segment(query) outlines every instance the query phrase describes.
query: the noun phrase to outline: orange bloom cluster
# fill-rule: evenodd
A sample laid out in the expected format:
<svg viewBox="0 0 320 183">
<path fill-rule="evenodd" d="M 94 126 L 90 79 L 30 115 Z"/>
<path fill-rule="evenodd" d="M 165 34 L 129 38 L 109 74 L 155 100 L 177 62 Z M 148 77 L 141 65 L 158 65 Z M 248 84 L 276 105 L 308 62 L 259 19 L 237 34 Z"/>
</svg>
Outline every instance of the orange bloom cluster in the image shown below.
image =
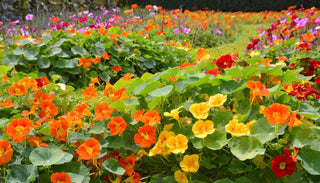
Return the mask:
<svg viewBox="0 0 320 183">
<path fill-rule="evenodd" d="M 278 124 L 282 124 L 283 126 L 289 122 L 290 116 L 290 110 L 288 106 L 282 104 L 274 103 L 271 106 L 264 108 L 264 114 L 268 121 L 270 125 Z"/>
<path fill-rule="evenodd" d="M 140 121 L 148 125 L 152 125 L 160 123 L 161 119 L 160 115 L 159 114 L 156 110 L 151 110 L 147 112 L 144 115 L 143 112 L 144 114 L 144 109 L 140 110 L 142 111 L 136 111 L 136 112 L 133 118 L 135 120 L 138 122 Z"/>
<path fill-rule="evenodd" d="M 113 134 L 113 136 L 121 133 L 126 129 L 127 125 L 127 124 L 123 118 L 121 117 L 116 117 L 111 119 L 107 126 L 109 129 L 112 136 Z"/>
<path fill-rule="evenodd" d="M 17 96 L 21 96 L 25 95 L 28 90 L 28 89 L 32 88 L 33 90 L 37 90 L 37 84 L 36 80 L 32 79 L 31 79 L 28 77 L 24 77 L 24 78 L 15 83 L 8 88 L 8 91 L 9 95 Z"/>
<path fill-rule="evenodd" d="M 71 179 L 69 175 L 70 174 L 68 174 L 64 172 L 56 172 L 58 173 L 53 173 L 50 178 L 51 182 L 54 183 L 71 183 Z"/>
<path fill-rule="evenodd" d="M 0 107 L 4 107 L 13 108 L 14 107 L 14 103 L 12 103 L 12 99 L 8 99 L 6 102 L 2 103 L 0 103 Z"/>
<path fill-rule="evenodd" d="M 102 102 L 96 106 L 95 111 L 95 115 L 94 119 L 95 121 L 106 120 L 110 119 L 111 115 L 114 110 L 114 108 L 113 107 L 109 107 L 107 103 L 103 102 Z"/>
<path fill-rule="evenodd" d="M 92 138 L 88 138 L 86 141 L 77 148 L 77 153 L 80 157 L 79 156 L 79 160 L 93 160 L 94 164 L 96 162 L 96 158 L 100 155 L 100 144 L 98 140 Z"/>
</svg>

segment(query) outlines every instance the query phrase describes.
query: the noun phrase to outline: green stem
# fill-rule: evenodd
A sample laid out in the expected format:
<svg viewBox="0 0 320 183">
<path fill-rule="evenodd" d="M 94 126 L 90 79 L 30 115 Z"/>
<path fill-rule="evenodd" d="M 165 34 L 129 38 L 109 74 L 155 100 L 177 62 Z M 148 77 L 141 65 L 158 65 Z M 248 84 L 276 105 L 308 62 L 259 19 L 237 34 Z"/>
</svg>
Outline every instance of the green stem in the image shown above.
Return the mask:
<svg viewBox="0 0 320 183">
<path fill-rule="evenodd" d="M 279 124 L 275 124 L 275 134 L 278 142 L 279 138 L 278 136 L 279 128 Z"/>
</svg>

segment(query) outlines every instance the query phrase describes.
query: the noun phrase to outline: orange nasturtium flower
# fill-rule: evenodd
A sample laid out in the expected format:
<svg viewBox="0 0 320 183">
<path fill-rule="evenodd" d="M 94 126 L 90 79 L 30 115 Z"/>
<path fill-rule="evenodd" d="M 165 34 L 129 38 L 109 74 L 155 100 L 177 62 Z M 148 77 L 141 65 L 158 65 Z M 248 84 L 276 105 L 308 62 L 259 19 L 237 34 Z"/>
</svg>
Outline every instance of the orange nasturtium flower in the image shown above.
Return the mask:
<svg viewBox="0 0 320 183">
<path fill-rule="evenodd" d="M 197 61 L 206 60 L 210 58 L 210 55 L 208 55 L 206 50 L 202 48 L 199 48 L 197 51 L 197 56 L 193 59 Z"/>
<path fill-rule="evenodd" d="M 177 170 L 176 172 L 175 170 L 174 176 L 175 180 L 179 183 L 188 183 L 188 180 L 186 172 L 183 172 L 179 170 Z"/>
<path fill-rule="evenodd" d="M 264 111 L 264 115 L 267 119 L 267 120 L 271 125 L 278 124 L 282 124 L 283 126 L 288 123 L 288 122 L 290 118 L 290 111 L 288 106 L 281 104 L 277 103 L 274 103 L 270 106 L 265 108 Z"/>
<path fill-rule="evenodd" d="M 41 111 L 45 116 L 49 117 L 53 117 L 57 115 L 58 113 L 57 107 L 50 101 L 43 101 L 42 103 L 41 101 L 40 107 Z"/>
<path fill-rule="evenodd" d="M 104 96 L 110 96 L 114 94 L 115 93 L 115 89 L 112 84 L 110 84 L 109 80 L 106 84 L 104 92 Z"/>
<path fill-rule="evenodd" d="M 137 4 L 133 4 L 132 3 L 131 8 L 134 9 L 138 8 L 138 5 Z"/>
<path fill-rule="evenodd" d="M 210 96 L 208 103 L 209 103 L 210 107 L 222 107 L 225 102 L 227 99 L 227 95 L 219 94 L 217 94 L 213 96 Z"/>
<path fill-rule="evenodd" d="M 140 127 L 137 134 L 135 134 L 134 139 L 135 143 L 139 144 L 140 146 L 144 148 L 148 148 L 153 144 L 157 141 L 156 140 L 155 136 L 154 136 L 156 132 L 156 128 L 153 126 L 145 125 L 141 127 Z"/>
<path fill-rule="evenodd" d="M 7 81 L 8 82 L 9 82 L 8 77 L 6 74 L 1 80 L 1 82 L 2 84 Z"/>
<path fill-rule="evenodd" d="M 147 5 L 146 4 L 145 9 L 151 9 L 152 7 L 152 5 Z"/>
<path fill-rule="evenodd" d="M 128 81 L 135 75 L 131 73 L 127 73 L 126 75 L 120 78 L 121 79 L 127 82 Z"/>
<path fill-rule="evenodd" d="M 191 105 L 189 109 L 191 113 L 192 113 L 195 118 L 200 119 L 206 119 L 208 115 L 208 111 L 210 110 L 210 105 L 204 102 L 200 103 L 196 103 Z"/>
<path fill-rule="evenodd" d="M 257 103 L 258 103 L 262 101 L 262 96 L 264 96 L 268 97 L 270 93 L 269 92 L 267 89 L 265 89 L 260 81 L 248 81 L 247 84 L 248 88 L 251 89 L 250 94 L 250 102 L 251 100 L 254 104 Z"/>
<path fill-rule="evenodd" d="M 13 108 L 14 107 L 14 103 L 12 103 L 12 99 L 8 99 L 6 102 L 2 103 L 0 103 L 0 107 L 4 107 Z"/>
<path fill-rule="evenodd" d="M 54 183 L 71 183 L 71 179 L 69 175 L 67 173 L 63 172 L 55 172 L 57 173 L 53 173 L 50 178 L 51 182 Z"/>
<path fill-rule="evenodd" d="M 102 55 L 102 58 L 106 59 L 104 60 L 109 60 L 111 56 L 106 52 L 105 51 Z"/>
<path fill-rule="evenodd" d="M 31 148 L 32 147 L 39 147 L 42 142 L 42 139 L 33 135 L 31 135 L 27 137 L 27 140 Z"/>
<path fill-rule="evenodd" d="M 18 96 L 22 96 L 26 94 L 26 91 L 25 86 L 17 83 L 12 84 L 14 85 L 9 86 L 8 91 L 9 95 Z"/>
<path fill-rule="evenodd" d="M 33 123 L 30 119 L 26 118 L 22 118 L 18 119 L 14 119 L 10 122 L 6 128 L 6 132 L 9 137 L 13 138 L 13 141 L 17 143 L 24 141 L 26 135 L 30 132 L 33 127 Z"/>
<path fill-rule="evenodd" d="M 66 141 L 66 137 L 68 133 L 68 131 L 69 125 L 67 120 L 60 119 L 58 120 L 54 120 L 49 126 L 50 134 L 54 137 L 55 137 L 59 140 Z"/>
<path fill-rule="evenodd" d="M 188 172 L 197 172 L 199 168 L 200 164 L 199 166 L 199 156 L 196 154 L 192 154 L 194 155 L 186 155 L 183 157 L 183 161 L 180 162 L 180 167 L 181 167 L 183 171 Z"/>
<path fill-rule="evenodd" d="M 109 129 L 112 136 L 113 134 L 113 136 L 121 133 L 126 129 L 127 125 L 127 124 L 123 118 L 119 116 L 119 117 L 112 118 L 110 122 L 109 122 L 107 126 Z"/>
<path fill-rule="evenodd" d="M 146 124 L 150 125 L 157 124 L 161 121 L 161 117 L 160 117 L 158 112 L 155 110 L 151 110 L 147 112 L 143 115 L 143 117 L 144 121 L 142 121 Z"/>
<path fill-rule="evenodd" d="M 139 111 L 138 109 L 132 118 L 133 119 L 137 122 L 142 121 L 144 121 L 143 115 L 144 111 L 144 109 L 143 109 Z"/>
<path fill-rule="evenodd" d="M 112 71 L 118 72 L 121 71 L 121 66 L 112 66 Z"/>
<path fill-rule="evenodd" d="M 20 79 L 18 82 L 19 85 L 23 85 L 25 88 L 25 90 L 28 90 L 30 88 L 37 88 L 37 84 L 36 80 L 32 79 L 28 77 L 23 77 L 23 79 Z"/>
<path fill-rule="evenodd" d="M 90 86 L 90 87 L 85 88 L 82 93 L 83 95 L 84 97 L 85 95 L 85 100 L 91 99 L 97 97 L 96 88 L 95 90 L 94 86 Z"/>
<path fill-rule="evenodd" d="M 127 99 L 129 98 L 125 92 L 126 88 L 123 87 L 116 91 L 110 96 L 111 98 L 114 102 L 120 99 Z"/>
<path fill-rule="evenodd" d="M 123 174 L 126 175 L 131 176 L 134 172 L 135 159 L 131 156 L 126 157 L 128 158 L 121 158 L 119 162 L 119 164 L 122 168 L 126 170 L 127 171 Z"/>
<path fill-rule="evenodd" d="M 80 156 L 79 159 L 80 160 L 93 160 L 93 164 L 94 163 L 96 162 L 96 158 L 100 155 L 100 144 L 98 140 L 92 138 L 88 138 L 84 143 L 79 146 L 77 150 L 77 154 Z"/>
<path fill-rule="evenodd" d="M 184 153 L 186 149 L 187 151 L 188 145 L 187 146 L 188 142 L 188 141 L 187 137 L 181 134 L 176 135 L 178 136 L 171 136 L 168 140 L 166 144 L 169 148 L 169 151 L 175 154 L 182 153 Z"/>
<path fill-rule="evenodd" d="M 9 141 L 5 140 L 1 139 L 3 140 L 0 140 L 0 165 L 7 164 L 11 159 L 12 153 L 13 155 L 13 148 L 12 150 L 11 145 Z"/>
<path fill-rule="evenodd" d="M 79 59 L 79 63 L 78 66 L 82 66 L 83 68 L 87 68 L 88 69 L 92 64 L 92 63 L 91 59 L 88 59 L 84 57 L 82 57 Z"/>
<path fill-rule="evenodd" d="M 198 121 L 193 125 L 192 130 L 195 136 L 196 137 L 201 138 L 205 138 L 208 134 L 212 134 L 215 130 L 213 126 L 214 126 L 214 123 L 210 120 L 202 121 L 204 120 L 200 120 Z"/>
<path fill-rule="evenodd" d="M 288 124 L 289 128 L 291 128 L 295 126 L 300 126 L 302 124 L 301 120 L 297 118 L 297 114 L 299 111 L 300 110 L 295 110 L 297 111 L 294 111 L 292 115 L 290 117 L 290 122 Z"/>
<path fill-rule="evenodd" d="M 98 104 L 95 109 L 95 115 L 94 119 L 95 121 L 106 120 L 110 119 L 110 117 L 112 113 L 114 110 L 114 108 L 112 107 L 108 107 L 108 104 L 104 102 L 103 102 L 99 104 Z"/>
</svg>

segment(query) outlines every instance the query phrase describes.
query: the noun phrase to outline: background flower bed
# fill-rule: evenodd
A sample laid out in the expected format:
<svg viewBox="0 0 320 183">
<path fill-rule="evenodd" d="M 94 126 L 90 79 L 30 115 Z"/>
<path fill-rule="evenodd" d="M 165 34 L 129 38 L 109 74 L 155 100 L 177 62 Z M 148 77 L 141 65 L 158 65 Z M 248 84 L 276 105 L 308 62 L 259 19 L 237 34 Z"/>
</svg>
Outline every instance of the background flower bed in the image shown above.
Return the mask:
<svg viewBox="0 0 320 183">
<path fill-rule="evenodd" d="M 9 181 L 33 181 L 48 182 L 51 177 L 69 176 L 73 182 L 88 182 L 90 177 L 92 182 L 119 180 L 133 182 L 187 182 L 251 182 L 257 180 L 277 182 L 292 182 L 304 180 L 314 182 L 319 181 L 319 132 L 319 50 L 316 36 L 312 37 L 312 31 L 305 33 L 302 27 L 299 34 L 286 40 L 277 39 L 253 40 L 245 53 L 225 55 L 217 59 L 211 59 L 204 49 L 199 49 L 191 57 L 192 63 L 187 62 L 155 74 L 145 73 L 139 78 L 127 73 L 113 84 L 102 85 L 93 75 L 83 88 L 74 90 L 71 83 L 66 85 L 59 83 L 61 79 L 57 76 L 48 81 L 44 78 L 39 78 L 38 72 L 28 73 L 18 72 L 7 66 L 2 65 L 1 106 L 1 128 L 5 127 L 2 144 L 6 152 L 2 175 Z M 264 41 L 269 41 L 267 47 L 259 48 Z M 27 169 L 20 178 L 15 175 Z M 55 32 L 51 34 L 61 33 L 70 37 L 70 33 Z M 26 43 L 27 49 L 34 44 Z M 55 174 L 63 171 L 69 174 Z M 286 116 L 279 120 L 279 115 Z M 11 143 L 12 151 L 7 142 Z M 10 77 L 4 75 L 8 72 Z"/>
</svg>

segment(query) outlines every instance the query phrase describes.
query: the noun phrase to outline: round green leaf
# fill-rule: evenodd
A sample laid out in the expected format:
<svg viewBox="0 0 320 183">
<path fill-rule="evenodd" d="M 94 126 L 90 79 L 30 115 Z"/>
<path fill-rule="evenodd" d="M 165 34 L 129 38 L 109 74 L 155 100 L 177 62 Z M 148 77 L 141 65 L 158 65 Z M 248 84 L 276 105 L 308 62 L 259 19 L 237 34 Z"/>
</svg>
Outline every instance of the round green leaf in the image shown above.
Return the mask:
<svg viewBox="0 0 320 183">
<path fill-rule="evenodd" d="M 107 170 L 115 174 L 119 175 L 123 175 L 125 173 L 125 169 L 122 168 L 115 159 L 111 158 L 109 159 L 108 159 L 102 163 L 102 166 Z"/>
<path fill-rule="evenodd" d="M 298 154 L 298 159 L 302 161 L 302 165 L 304 169 L 308 171 L 310 174 L 315 175 L 320 175 L 320 152 L 318 151 L 313 150 L 309 149 L 302 149 Z"/>
<path fill-rule="evenodd" d="M 37 166 L 33 165 L 19 165 L 15 167 L 11 167 L 9 170 L 9 173 L 7 177 L 7 182 L 22 183 L 28 183 L 32 180 L 31 179 L 38 177 Z"/>
<path fill-rule="evenodd" d="M 294 127 L 293 126 L 291 133 L 290 131 L 290 136 L 289 140 L 292 145 L 292 146 L 301 148 L 302 147 L 308 145 L 309 145 L 315 140 L 314 135 L 310 127 L 303 125 L 302 126 Z"/>
<path fill-rule="evenodd" d="M 215 150 L 221 149 L 224 145 L 226 145 L 228 141 L 227 140 L 226 135 L 223 131 L 216 129 L 213 133 L 204 138 L 204 146 L 205 146 L 210 149 Z"/>
<path fill-rule="evenodd" d="M 254 123 L 253 124 L 250 129 L 250 134 L 255 137 L 263 144 L 268 141 L 274 138 L 275 138 L 275 131 L 273 127 L 268 123 L 266 118 L 262 118 L 260 119 Z"/>
<path fill-rule="evenodd" d="M 74 45 L 71 49 L 72 53 L 73 51 L 73 54 L 77 55 L 76 54 L 82 55 L 80 56 L 88 55 L 88 53 L 86 49 L 81 47 L 77 45 L 75 47 Z"/>
<path fill-rule="evenodd" d="M 51 63 L 50 59 L 46 58 L 41 58 L 37 61 L 38 63 L 39 68 L 43 69 L 48 68 L 49 68 Z"/>
<path fill-rule="evenodd" d="M 251 136 L 241 136 L 239 137 L 233 137 L 229 142 L 228 146 L 229 146 L 232 153 L 234 155 L 240 160 L 243 161 L 245 160 L 254 158 L 256 155 L 260 154 L 264 154 L 265 150 L 263 146 L 260 141 L 256 138 Z"/>
<path fill-rule="evenodd" d="M 19 58 L 15 55 L 4 55 L 2 59 L 2 63 L 5 65 L 12 67 L 18 64 L 18 62 Z"/>
<path fill-rule="evenodd" d="M 54 149 L 43 147 L 38 147 L 31 152 L 29 158 L 31 162 L 33 165 L 42 166 L 47 166 L 57 164 L 62 164 L 71 161 L 73 157 L 73 155 L 69 153 L 63 151 L 59 149 Z"/>
<path fill-rule="evenodd" d="M 161 97 L 169 95 L 170 92 L 172 91 L 173 87 L 172 85 L 168 85 L 161 88 L 158 88 L 150 92 L 149 95 L 155 97 Z"/>
</svg>

